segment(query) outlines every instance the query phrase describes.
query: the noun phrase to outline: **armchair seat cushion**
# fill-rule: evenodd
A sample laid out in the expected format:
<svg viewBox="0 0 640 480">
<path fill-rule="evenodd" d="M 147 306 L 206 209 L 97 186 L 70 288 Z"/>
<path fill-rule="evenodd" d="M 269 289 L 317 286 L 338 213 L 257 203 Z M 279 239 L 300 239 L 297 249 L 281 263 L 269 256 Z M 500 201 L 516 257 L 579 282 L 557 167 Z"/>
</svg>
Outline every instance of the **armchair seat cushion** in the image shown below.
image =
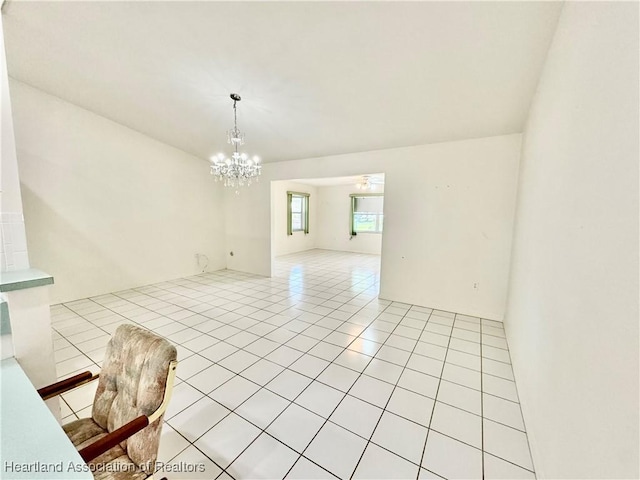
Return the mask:
<svg viewBox="0 0 640 480">
<path fill-rule="evenodd" d="M 120 445 L 116 446 L 89 462 L 95 480 L 141 480 L 147 478 L 151 472 L 147 473 L 133 463 L 124 450 Z M 109 433 L 109 432 L 101 427 L 91 418 L 85 418 L 68 423 L 63 426 L 64 431 L 75 446 L 79 450 L 93 443 Z"/>
</svg>

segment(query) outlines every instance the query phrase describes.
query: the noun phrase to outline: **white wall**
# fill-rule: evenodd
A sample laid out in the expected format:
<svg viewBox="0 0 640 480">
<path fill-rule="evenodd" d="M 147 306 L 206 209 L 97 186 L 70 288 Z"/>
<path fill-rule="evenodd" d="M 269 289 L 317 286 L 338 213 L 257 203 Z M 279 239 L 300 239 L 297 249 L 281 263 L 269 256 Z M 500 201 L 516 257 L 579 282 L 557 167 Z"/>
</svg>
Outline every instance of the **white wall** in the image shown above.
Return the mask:
<svg viewBox="0 0 640 480">
<path fill-rule="evenodd" d="M 504 312 L 511 243 L 521 136 L 516 134 L 496 137 L 266 164 L 261 182 L 237 195 L 230 191 L 225 194 L 227 250 L 233 250 L 235 255 L 228 258 L 227 266 L 231 269 L 265 275 L 271 275 L 270 200 L 270 181 L 275 180 L 349 176 L 372 171 L 385 173 L 385 230 L 382 254 L 381 297 L 500 320 Z"/>
<path fill-rule="evenodd" d="M 33 264 L 54 276 L 55 284 L 51 290 L 53 303 L 105 293 L 199 273 L 194 254 L 199 253 L 209 256 L 209 270 L 225 268 L 223 226 L 222 187 L 214 184 L 206 162 L 12 79 L 10 84 L 29 250 Z"/>
<path fill-rule="evenodd" d="M 195 252 L 210 256 L 209 269 L 227 268 L 267 275 L 271 275 L 271 180 L 348 176 L 370 171 L 386 173 L 385 226 L 382 267 L 381 294 L 386 298 L 501 320 L 504 308 L 520 143 L 520 135 L 514 135 L 269 164 L 265 165 L 262 181 L 238 194 L 213 184 L 205 162 L 16 81 L 11 83 L 29 247 L 33 263 L 57 278 L 52 293 L 54 302 L 89 296 L 196 273 Z"/>
<path fill-rule="evenodd" d="M 373 233 L 362 233 L 350 238 L 351 194 L 363 193 L 353 185 L 318 187 L 318 227 L 317 248 L 371 254 L 380 254 L 382 246 L 382 235 Z M 383 193 L 385 188 L 381 185 L 376 187 L 370 193 Z"/>
<path fill-rule="evenodd" d="M 272 232 L 273 253 L 274 257 L 316 248 L 316 241 L 318 234 L 318 218 L 319 214 L 318 205 L 317 187 L 286 181 L 276 181 L 271 183 L 271 213 L 273 225 Z M 292 191 L 310 194 L 309 201 L 309 233 L 299 232 L 295 232 L 291 235 L 287 235 L 287 191 Z"/>
<path fill-rule="evenodd" d="M 37 389 L 56 382 L 56 374 L 49 306 L 49 286 L 42 286 L 37 288 L 22 289 L 4 293 L 10 318 L 11 334 L 3 336 L 3 359 L 9 354 L 17 359 L 22 369 Z M 27 246 L 20 181 L 17 158 L 12 107 L 4 45 L 4 35 L 0 21 L 0 71 L 2 113 L 1 122 L 1 191 L 0 196 L 2 237 L 0 255 L 2 272 L 25 270 L 30 267 Z M 47 404 L 56 418 L 60 420 L 60 404 L 58 398 L 48 399 Z M 9 352 L 5 352 L 6 336 L 10 338 L 11 346 Z"/>
<path fill-rule="evenodd" d="M 638 3 L 600 2 L 567 2 L 564 8 L 532 106 L 525 131 L 509 296 L 505 325 L 538 478 L 639 478 L 638 353 L 638 134 Z"/>
<path fill-rule="evenodd" d="M 0 271 L 7 271 L 20 270 L 29 268 L 29 262 L 26 239 L 16 153 L 11 101 L 9 89 L 3 30 L 0 20 L 0 47 L 1 129 L 0 208 L 0 230 L 2 238 L 0 242 Z"/>
</svg>

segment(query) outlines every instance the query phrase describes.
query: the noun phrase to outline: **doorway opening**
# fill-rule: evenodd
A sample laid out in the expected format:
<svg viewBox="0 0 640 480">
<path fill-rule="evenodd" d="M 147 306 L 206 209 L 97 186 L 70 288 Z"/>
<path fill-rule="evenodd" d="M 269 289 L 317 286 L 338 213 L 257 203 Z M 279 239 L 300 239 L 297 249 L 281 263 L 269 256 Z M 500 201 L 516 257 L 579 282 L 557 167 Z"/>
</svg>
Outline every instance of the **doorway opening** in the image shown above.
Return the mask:
<svg viewBox="0 0 640 480">
<path fill-rule="evenodd" d="M 360 175 L 320 178 L 271 181 L 271 248 L 272 274 L 276 274 L 278 260 L 286 256 L 313 250 L 359 254 L 364 262 L 366 255 L 376 256 L 379 264 L 384 236 L 384 173 L 365 173 Z"/>
</svg>

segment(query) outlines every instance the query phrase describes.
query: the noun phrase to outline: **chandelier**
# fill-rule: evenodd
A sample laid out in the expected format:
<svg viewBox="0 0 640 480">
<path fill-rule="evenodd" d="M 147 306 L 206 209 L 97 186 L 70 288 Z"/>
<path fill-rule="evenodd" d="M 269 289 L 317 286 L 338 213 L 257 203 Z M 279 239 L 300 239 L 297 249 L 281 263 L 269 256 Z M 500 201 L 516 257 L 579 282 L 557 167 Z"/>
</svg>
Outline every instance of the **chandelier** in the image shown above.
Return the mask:
<svg viewBox="0 0 640 480">
<path fill-rule="evenodd" d="M 363 176 L 360 182 L 357 183 L 356 186 L 359 190 L 369 190 L 373 189 L 373 184 L 371 181 L 369 176 Z"/>
<path fill-rule="evenodd" d="M 220 153 L 210 158 L 211 164 L 211 173 L 214 177 L 216 181 L 222 181 L 225 187 L 227 186 L 237 188 L 246 185 L 251 185 L 252 180 L 258 181 L 261 171 L 260 159 L 256 156 L 250 157 L 245 153 L 240 153 L 237 148 L 244 144 L 244 134 L 238 129 L 236 103 L 241 100 L 240 95 L 233 93 L 229 96 L 233 100 L 234 118 L 234 127 L 227 131 L 227 142 L 233 146 L 234 150 L 230 157 Z"/>
</svg>

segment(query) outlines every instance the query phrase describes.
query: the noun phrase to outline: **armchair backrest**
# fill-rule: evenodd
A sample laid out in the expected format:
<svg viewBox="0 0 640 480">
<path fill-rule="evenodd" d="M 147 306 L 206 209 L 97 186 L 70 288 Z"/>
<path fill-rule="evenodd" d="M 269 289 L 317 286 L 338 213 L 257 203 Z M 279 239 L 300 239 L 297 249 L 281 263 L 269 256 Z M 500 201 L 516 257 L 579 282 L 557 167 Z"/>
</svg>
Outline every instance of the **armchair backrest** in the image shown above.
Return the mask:
<svg viewBox="0 0 640 480">
<path fill-rule="evenodd" d="M 148 416 L 156 411 L 161 404 L 167 389 L 167 378 L 171 362 L 177 359 L 176 348 L 166 340 L 144 329 L 126 324 L 118 327 L 107 346 L 93 406 L 92 416 L 94 421 L 110 433 L 140 415 Z M 158 419 L 142 430 L 120 444 L 134 463 L 144 468 L 155 465 L 163 418 L 163 414 Z"/>
</svg>

